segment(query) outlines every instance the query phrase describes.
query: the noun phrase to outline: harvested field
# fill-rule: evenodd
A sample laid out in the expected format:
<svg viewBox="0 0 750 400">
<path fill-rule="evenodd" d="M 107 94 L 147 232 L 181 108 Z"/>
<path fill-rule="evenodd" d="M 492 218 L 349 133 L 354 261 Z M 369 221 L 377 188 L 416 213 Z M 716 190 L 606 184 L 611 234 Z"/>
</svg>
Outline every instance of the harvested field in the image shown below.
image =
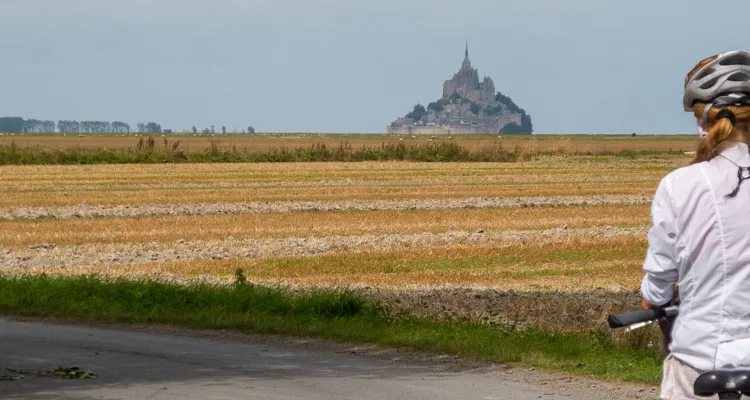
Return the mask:
<svg viewBox="0 0 750 400">
<path fill-rule="evenodd" d="M 232 282 L 239 268 L 249 282 L 300 287 L 345 286 L 383 300 L 396 310 L 494 322 L 559 323 L 560 314 L 576 320 L 569 326 L 585 330 L 579 305 L 569 304 L 570 293 L 584 291 L 597 298 L 612 294 L 614 299 L 584 318 L 594 326 L 602 323 L 602 313 L 638 306 L 635 291 L 640 281 L 653 193 L 665 173 L 689 163 L 689 155 L 639 155 L 631 157 L 595 156 L 551 156 L 515 163 L 431 163 L 375 162 L 344 163 L 111 165 L 83 166 L 0 166 L 0 270 L 11 273 L 90 274 L 156 278 L 185 282 L 193 280 Z M 532 292 L 539 303 L 522 308 L 519 301 Z M 638 146 L 653 146 L 659 142 L 648 139 Z M 664 139 L 663 143 L 677 147 L 677 139 Z"/>
<path fill-rule="evenodd" d="M 589 196 L 602 195 L 650 195 L 660 179 L 670 170 L 685 164 L 685 157 L 649 157 L 630 160 L 607 157 L 580 157 L 575 159 L 561 158 L 521 163 L 459 163 L 441 164 L 396 162 L 267 164 L 113 165 L 91 166 L 5 166 L 0 177 L 0 208 L 65 206 L 80 205 L 142 205 L 308 201 L 383 200 L 424 200 L 477 197 Z"/>
<path fill-rule="evenodd" d="M 589 206 L 582 206 L 573 199 L 566 200 L 564 207 L 521 207 L 511 202 L 507 205 L 489 202 L 482 204 L 461 202 L 451 209 L 452 204 L 432 203 L 433 209 L 419 208 L 417 203 L 413 211 L 389 210 L 384 206 L 401 204 L 372 204 L 372 211 L 328 212 L 336 209 L 297 212 L 293 209 L 259 210 L 255 213 L 224 215 L 201 215 L 194 208 L 195 215 L 155 216 L 155 212 L 161 210 L 130 208 L 126 210 L 98 209 L 96 214 L 89 214 L 78 208 L 78 218 L 73 218 L 71 212 L 58 214 L 37 212 L 34 216 L 43 216 L 41 220 L 31 219 L 24 221 L 0 221 L 0 242 L 11 248 L 26 247 L 41 243 L 53 243 L 57 245 L 81 245 L 89 243 L 169 242 L 180 240 L 221 239 L 231 236 L 236 239 L 255 238 L 320 237 L 327 236 L 400 233 L 413 234 L 425 232 L 435 233 L 457 230 L 465 231 L 542 230 L 565 226 L 572 229 L 599 226 L 635 227 L 649 224 L 648 200 L 640 197 L 616 198 L 602 200 L 621 201 L 626 205 L 592 205 L 597 203 L 588 198 Z M 107 211 L 131 211 L 146 218 L 119 217 L 107 214 Z M 16 213 L 15 218 L 29 217 L 28 211 Z M 169 209 L 174 215 L 180 210 Z M 84 218 L 88 216 L 105 218 Z"/>
<path fill-rule="evenodd" d="M 688 157 L 661 156 L 639 157 L 631 159 L 606 156 L 576 157 L 552 157 L 520 163 L 417 163 L 395 162 L 322 163 L 192 164 L 145 164 L 66 166 L 5 166 L 0 177 L 0 185 L 17 187 L 83 185 L 111 185 L 134 184 L 138 185 L 171 184 L 238 184 L 263 183 L 280 185 L 298 183 L 318 184 L 322 182 L 335 182 L 343 184 L 362 181 L 366 184 L 373 181 L 395 184 L 405 180 L 427 183 L 438 181 L 452 183 L 466 179 L 490 179 L 497 182 L 521 182 L 530 178 L 543 180 L 564 177 L 585 180 L 598 179 L 595 172 L 603 173 L 612 178 L 628 177 L 632 172 L 642 176 L 656 176 L 686 163 Z"/>
<path fill-rule="evenodd" d="M 47 243 L 20 250 L 5 249 L 0 254 L 0 263 L 12 270 L 31 271 L 70 272 L 74 269 L 93 267 L 85 273 L 93 273 L 102 268 L 113 267 L 116 271 L 120 265 L 172 262 L 176 260 L 185 261 L 226 260 L 236 264 L 239 259 L 258 259 L 309 256 L 346 253 L 359 254 L 409 249 L 430 250 L 443 247 L 478 246 L 503 246 L 511 244 L 533 244 L 551 245 L 570 238 L 597 238 L 611 236 L 645 235 L 644 227 L 622 228 L 598 227 L 572 230 L 564 227 L 550 230 L 481 232 L 452 231 L 441 233 L 366 235 L 271 239 L 235 239 L 186 241 L 181 239 L 175 243 L 122 243 L 63 246 Z M 311 273 L 306 269 L 292 272 L 297 275 Z"/>
<path fill-rule="evenodd" d="M 35 219 L 53 218 L 58 219 L 107 217 L 181 216 L 202 215 L 298 213 L 334 211 L 398 211 L 511 208 L 588 206 L 611 205 L 639 205 L 648 204 L 650 200 L 648 196 L 620 195 L 604 195 L 600 196 L 570 196 L 505 198 L 501 197 L 417 200 L 382 200 L 331 202 L 317 201 L 293 202 L 218 203 L 145 205 L 131 204 L 109 206 L 105 205 L 91 206 L 84 204 L 73 206 L 43 207 L 14 207 L 0 210 L 0 220 Z"/>
<path fill-rule="evenodd" d="M 581 196 L 596 198 L 612 195 L 625 196 L 630 195 L 647 196 L 659 181 L 651 182 L 598 182 L 574 184 L 566 183 L 540 183 L 497 185 L 452 185 L 401 187 L 311 187 L 296 188 L 176 189 L 167 188 L 156 190 L 82 190 L 60 191 L 51 196 L 45 191 L 7 191 L 0 199 L 0 204 L 3 214 L 10 214 L 9 208 L 27 207 L 76 206 L 80 205 L 97 206 L 154 206 L 179 205 L 188 206 L 198 204 L 205 208 L 227 204 L 240 204 L 242 208 L 253 207 L 257 203 L 279 204 L 315 202 L 311 207 L 335 208 L 343 202 L 366 203 L 389 201 L 406 204 L 410 201 L 428 203 L 433 201 L 474 198 L 498 198 L 509 199 L 543 197 L 547 198 Z"/>
<path fill-rule="evenodd" d="M 622 229 L 598 229 L 530 231 L 476 234 L 461 234 L 454 232 L 442 234 L 360 236 L 299 240 L 288 239 L 209 242 L 205 243 L 181 242 L 177 244 L 113 246 L 97 245 L 76 247 L 75 253 L 69 248 L 40 247 L 31 250 L 12 252 L 5 255 L 7 261 L 27 270 L 60 273 L 90 274 L 104 271 L 111 274 L 131 276 L 190 277 L 211 276 L 221 280 L 230 278 L 239 266 L 252 281 L 275 285 L 373 287 L 388 289 L 407 288 L 467 287 L 525 291 L 547 289 L 575 290 L 608 287 L 620 289 L 633 284 L 639 277 L 640 259 L 645 249 L 644 228 Z"/>
</svg>

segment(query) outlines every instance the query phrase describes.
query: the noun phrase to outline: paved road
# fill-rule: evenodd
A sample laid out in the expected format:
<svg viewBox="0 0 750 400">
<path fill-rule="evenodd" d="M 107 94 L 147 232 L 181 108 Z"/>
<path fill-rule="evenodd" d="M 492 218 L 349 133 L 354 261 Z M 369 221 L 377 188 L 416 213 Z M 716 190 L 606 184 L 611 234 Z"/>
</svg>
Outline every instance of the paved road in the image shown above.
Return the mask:
<svg viewBox="0 0 750 400">
<path fill-rule="evenodd" d="M 4 368 L 26 371 L 20 380 L 0 380 L 0 399 L 308 399 L 312 400 L 353 399 L 431 399 L 597 399 L 614 397 L 602 395 L 602 388 L 584 384 L 534 383 L 498 370 L 479 372 L 442 372 L 432 366 L 415 364 L 335 352 L 274 344 L 205 339 L 181 335 L 148 333 L 132 331 L 11 321 L 0 319 L 0 376 Z M 95 373 L 98 378 L 69 380 L 38 376 L 33 372 L 53 369 L 58 366 L 77 366 Z M 614 398 L 634 398 L 622 392 Z M 634 393 L 644 393 L 631 388 Z"/>
</svg>

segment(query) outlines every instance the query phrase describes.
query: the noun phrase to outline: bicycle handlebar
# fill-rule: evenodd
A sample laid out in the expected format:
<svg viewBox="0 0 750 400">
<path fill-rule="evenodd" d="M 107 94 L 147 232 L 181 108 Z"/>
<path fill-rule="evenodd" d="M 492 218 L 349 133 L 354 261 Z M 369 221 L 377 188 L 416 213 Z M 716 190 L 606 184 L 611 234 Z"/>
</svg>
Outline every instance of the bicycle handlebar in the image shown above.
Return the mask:
<svg viewBox="0 0 750 400">
<path fill-rule="evenodd" d="M 747 382 L 750 375 L 750 370 L 717 370 L 704 372 L 694 383 L 693 393 L 702 397 L 711 397 L 718 394 L 719 399 L 738 399 L 743 395 L 750 397 L 750 383 Z M 624 328 L 628 331 L 652 324 L 658 321 L 662 330 L 663 345 L 665 355 L 669 354 L 670 350 L 672 323 L 669 321 L 679 314 L 679 306 L 669 306 L 618 314 L 611 314 L 607 317 L 610 328 Z"/>
<path fill-rule="evenodd" d="M 657 308 L 611 315 L 608 316 L 608 321 L 610 328 L 620 328 L 640 323 L 644 323 L 653 321 L 667 317 L 675 317 L 678 313 L 678 306 L 669 306 L 671 307 Z"/>
</svg>

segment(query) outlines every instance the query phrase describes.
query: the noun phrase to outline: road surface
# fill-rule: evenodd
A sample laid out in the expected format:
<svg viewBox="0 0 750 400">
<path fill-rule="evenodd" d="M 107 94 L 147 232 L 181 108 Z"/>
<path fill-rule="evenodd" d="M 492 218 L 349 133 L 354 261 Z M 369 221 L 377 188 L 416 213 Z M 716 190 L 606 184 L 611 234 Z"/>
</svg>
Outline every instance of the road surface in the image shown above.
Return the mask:
<svg viewBox="0 0 750 400">
<path fill-rule="evenodd" d="M 423 362 L 355 354 L 340 345 L 320 346 L 301 346 L 277 340 L 237 340 L 238 334 L 229 334 L 225 337 L 174 332 L 154 332 L 86 326 L 0 320 L 0 378 L 0 398 L 5 399 L 282 399 L 336 400 L 351 399 L 377 400 L 390 399 L 440 400 L 447 399 L 612 399 L 657 398 L 653 387 L 615 384 L 520 370 L 509 371 L 499 366 L 479 369 L 443 368 L 433 361 Z M 39 373 L 59 367 L 77 367 L 95 373 L 95 379 L 63 379 Z"/>
</svg>

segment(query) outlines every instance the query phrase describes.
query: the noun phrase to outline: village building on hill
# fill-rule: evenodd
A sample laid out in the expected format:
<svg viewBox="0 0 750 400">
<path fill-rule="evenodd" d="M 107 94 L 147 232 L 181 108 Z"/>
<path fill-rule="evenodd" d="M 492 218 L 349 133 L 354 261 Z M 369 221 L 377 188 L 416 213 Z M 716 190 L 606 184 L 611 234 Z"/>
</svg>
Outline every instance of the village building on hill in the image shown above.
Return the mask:
<svg viewBox="0 0 750 400">
<path fill-rule="evenodd" d="M 495 90 L 494 81 L 486 75 L 480 82 L 478 71 L 470 63 L 467 43 L 464 60 L 459 71 L 454 74 L 453 78 L 444 82 L 442 96 L 439 100 L 428 104 L 426 108 L 420 104 L 415 105 L 411 112 L 393 121 L 387 128 L 388 134 L 405 135 L 476 134 L 533 134 L 531 118 L 524 110 L 516 105 L 510 98 Z"/>
</svg>

